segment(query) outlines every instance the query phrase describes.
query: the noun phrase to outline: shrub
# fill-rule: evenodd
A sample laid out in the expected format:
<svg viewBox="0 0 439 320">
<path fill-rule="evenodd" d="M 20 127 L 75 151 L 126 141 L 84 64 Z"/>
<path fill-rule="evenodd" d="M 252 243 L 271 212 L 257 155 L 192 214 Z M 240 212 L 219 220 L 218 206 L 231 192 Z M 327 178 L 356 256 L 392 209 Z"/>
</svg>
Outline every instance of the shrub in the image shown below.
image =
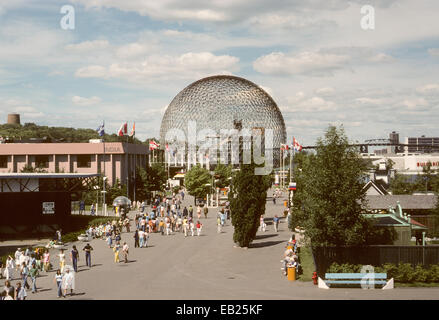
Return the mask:
<svg viewBox="0 0 439 320">
<path fill-rule="evenodd" d="M 430 270 L 426 269 L 420 265 L 417 265 L 414 271 L 414 277 L 415 281 L 420 282 L 430 282 L 431 274 Z"/>
<path fill-rule="evenodd" d="M 398 268 L 396 265 L 389 263 L 387 263 L 382 266 L 382 269 L 384 269 L 380 272 L 387 273 L 387 278 L 396 278 L 398 274 Z"/>
<path fill-rule="evenodd" d="M 429 269 L 430 277 L 430 281 L 435 282 L 439 282 L 439 265 L 432 265 Z"/>
<path fill-rule="evenodd" d="M 407 263 L 403 263 L 405 264 L 399 264 L 398 267 L 397 274 L 395 278 L 395 280 L 399 282 L 410 283 L 414 281 L 415 279 L 415 275 L 413 267 L 409 264 Z"/>
</svg>

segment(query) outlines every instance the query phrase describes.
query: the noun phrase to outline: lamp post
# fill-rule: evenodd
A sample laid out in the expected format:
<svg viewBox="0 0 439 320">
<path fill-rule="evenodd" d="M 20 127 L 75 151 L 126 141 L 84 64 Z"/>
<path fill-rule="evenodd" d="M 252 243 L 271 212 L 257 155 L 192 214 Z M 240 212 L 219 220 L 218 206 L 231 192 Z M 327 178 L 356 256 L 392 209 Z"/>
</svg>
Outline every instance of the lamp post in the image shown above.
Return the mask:
<svg viewBox="0 0 439 320">
<path fill-rule="evenodd" d="M 103 211 L 103 215 L 106 216 L 106 182 L 107 178 L 105 175 L 103 178 L 103 192 L 102 190 L 103 198 L 103 206 L 102 204 Z"/>
</svg>

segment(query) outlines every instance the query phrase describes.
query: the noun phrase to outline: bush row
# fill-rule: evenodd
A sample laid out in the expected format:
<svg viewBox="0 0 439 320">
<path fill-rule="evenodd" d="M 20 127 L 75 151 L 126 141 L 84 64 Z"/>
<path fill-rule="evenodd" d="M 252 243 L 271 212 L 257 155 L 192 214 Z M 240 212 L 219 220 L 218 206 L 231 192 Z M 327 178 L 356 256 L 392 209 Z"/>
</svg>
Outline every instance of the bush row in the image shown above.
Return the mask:
<svg viewBox="0 0 439 320">
<path fill-rule="evenodd" d="M 428 268 L 421 265 L 414 267 L 411 264 L 405 263 L 397 265 L 389 263 L 380 266 L 374 267 L 374 273 L 387 273 L 388 279 L 393 278 L 396 282 L 405 283 L 422 282 L 426 283 L 439 282 L 439 264 L 429 266 Z M 333 263 L 326 272 L 329 273 L 360 273 L 363 265 L 346 264 L 341 264 Z"/>
</svg>

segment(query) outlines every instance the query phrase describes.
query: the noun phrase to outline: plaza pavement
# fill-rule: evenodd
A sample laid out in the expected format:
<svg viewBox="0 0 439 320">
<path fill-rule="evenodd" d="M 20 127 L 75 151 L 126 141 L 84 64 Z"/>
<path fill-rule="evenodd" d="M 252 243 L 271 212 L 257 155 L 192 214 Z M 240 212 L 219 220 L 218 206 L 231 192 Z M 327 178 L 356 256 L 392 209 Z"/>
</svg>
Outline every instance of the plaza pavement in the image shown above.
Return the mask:
<svg viewBox="0 0 439 320">
<path fill-rule="evenodd" d="M 392 290 L 333 289 L 327 290 L 319 289 L 310 282 L 288 281 L 281 273 L 280 261 L 285 245 L 291 234 L 287 229 L 286 221 L 282 221 L 279 233 L 274 233 L 273 226 L 269 224 L 266 233 L 258 232 L 257 238 L 249 249 L 235 248 L 232 238 L 233 228 L 229 219 L 221 234 L 217 234 L 216 221 L 217 209 L 209 209 L 208 219 L 200 218 L 203 225 L 202 236 L 186 237 L 181 233 L 165 236 L 158 234 L 151 234 L 148 248 L 134 248 L 133 233 L 122 233 L 122 242 L 127 241 L 130 247 L 129 263 L 114 263 L 112 250 L 108 248 L 104 240 L 95 239 L 90 243 L 94 249 L 92 253 L 92 268 L 85 267 L 85 261 L 82 249 L 86 243 L 76 242 L 77 247 L 81 252 L 79 264 L 79 271 L 76 275 L 76 294 L 64 299 L 105 299 L 120 300 L 135 299 L 158 300 L 176 299 L 201 300 L 211 299 L 218 300 L 235 300 L 330 299 L 439 299 L 439 288 L 397 288 Z M 39 292 L 33 295 L 28 289 L 28 300 L 57 299 L 57 292 L 54 282 L 54 272 L 42 272 L 37 281 Z M 279 201 L 275 205 L 268 199 L 266 216 L 283 215 L 283 202 Z M 58 260 L 55 256 L 59 250 L 51 250 L 51 260 L 54 266 L 58 266 Z M 193 198 L 186 197 L 183 205 L 193 204 Z M 129 216 L 134 217 L 135 212 L 131 212 Z M 71 264 L 69 257 L 66 264 Z M 69 252 L 72 244 L 68 245 Z"/>
</svg>

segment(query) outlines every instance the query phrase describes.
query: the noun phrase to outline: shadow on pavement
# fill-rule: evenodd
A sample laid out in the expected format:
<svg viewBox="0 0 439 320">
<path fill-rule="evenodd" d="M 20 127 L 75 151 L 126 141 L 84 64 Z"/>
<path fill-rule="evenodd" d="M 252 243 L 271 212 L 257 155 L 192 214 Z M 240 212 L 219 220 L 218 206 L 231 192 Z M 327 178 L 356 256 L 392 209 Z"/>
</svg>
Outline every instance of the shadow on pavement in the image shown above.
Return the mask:
<svg viewBox="0 0 439 320">
<path fill-rule="evenodd" d="M 257 235 L 255 238 L 255 240 L 264 239 L 275 237 L 278 235 L 276 234 L 269 234 L 265 235 Z"/>
<path fill-rule="evenodd" d="M 255 248 L 259 248 L 271 246 L 277 245 L 277 244 L 285 242 L 285 241 L 281 240 L 283 241 L 270 241 L 258 243 L 254 243 L 250 244 L 249 249 Z"/>
</svg>

